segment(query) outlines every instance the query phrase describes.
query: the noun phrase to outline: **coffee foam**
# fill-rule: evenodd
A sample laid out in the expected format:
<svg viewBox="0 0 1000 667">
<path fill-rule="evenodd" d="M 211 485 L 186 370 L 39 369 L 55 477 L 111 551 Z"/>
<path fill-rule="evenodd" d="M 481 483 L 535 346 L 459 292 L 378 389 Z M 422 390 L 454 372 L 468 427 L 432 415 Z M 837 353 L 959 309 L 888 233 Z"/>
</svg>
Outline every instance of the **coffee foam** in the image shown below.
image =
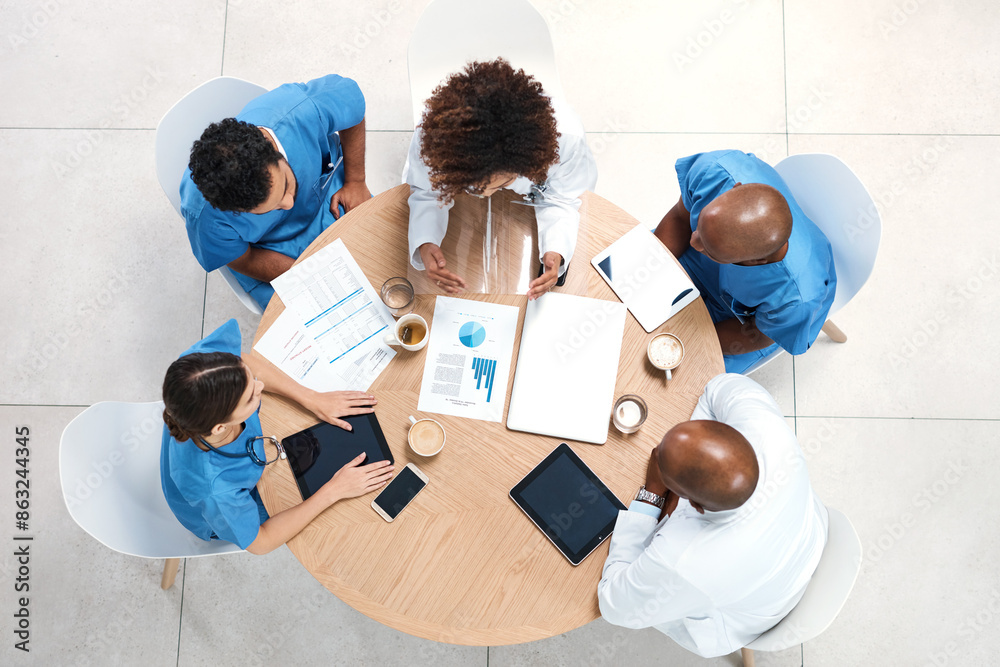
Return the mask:
<svg viewBox="0 0 1000 667">
<path fill-rule="evenodd" d="M 431 455 L 439 450 L 443 443 L 445 436 L 443 428 L 435 422 L 430 420 L 421 420 L 412 425 L 409 431 L 408 439 L 411 447 L 416 453 L 423 455 Z"/>
<path fill-rule="evenodd" d="M 671 336 L 665 336 L 661 335 L 653 340 L 649 348 L 649 356 L 652 363 L 658 367 L 666 369 L 675 367 L 679 364 L 683 356 L 683 349 L 679 341 Z"/>
</svg>

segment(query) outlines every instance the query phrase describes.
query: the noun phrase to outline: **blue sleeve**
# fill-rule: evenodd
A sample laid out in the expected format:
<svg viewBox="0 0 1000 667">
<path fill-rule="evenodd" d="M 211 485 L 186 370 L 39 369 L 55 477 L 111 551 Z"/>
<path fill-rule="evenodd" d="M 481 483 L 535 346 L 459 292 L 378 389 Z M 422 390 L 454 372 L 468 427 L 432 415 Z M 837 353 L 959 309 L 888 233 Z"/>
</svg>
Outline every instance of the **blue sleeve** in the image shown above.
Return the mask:
<svg viewBox="0 0 1000 667">
<path fill-rule="evenodd" d="M 357 83 L 351 79 L 332 74 L 301 84 L 307 97 L 314 103 L 326 128 L 326 134 L 330 135 L 341 130 L 353 127 L 365 118 L 365 99 Z"/>
<path fill-rule="evenodd" d="M 758 308 L 755 318 L 755 324 L 759 331 L 768 337 L 789 353 L 795 355 L 805 353 L 818 336 L 825 321 L 825 316 L 829 309 L 821 309 L 819 304 L 809 302 L 795 301 L 783 305 L 776 309 L 763 312 Z"/>
<path fill-rule="evenodd" d="M 683 204 L 690 215 L 691 227 L 692 231 L 696 230 L 698 218 L 702 209 L 721 194 L 731 189 L 734 183 L 728 171 L 719 165 L 718 159 L 731 151 L 714 151 L 694 155 L 677 160 L 675 165 Z"/>
<path fill-rule="evenodd" d="M 661 512 L 660 508 L 655 507 L 655 506 L 645 502 L 637 500 L 633 500 L 627 509 L 631 512 L 637 512 L 654 518 L 658 520 Z"/>
<path fill-rule="evenodd" d="M 202 511 L 205 521 L 219 538 L 233 543 L 245 549 L 257 538 L 260 526 L 260 516 L 257 504 L 247 489 L 241 489 L 225 494 L 215 495 L 205 499 L 202 506 Z"/>
<path fill-rule="evenodd" d="M 181 201 L 181 213 L 185 220 L 187 233 L 192 251 L 200 265 L 207 271 L 213 271 L 242 256 L 250 245 L 245 237 L 247 232 L 240 233 L 241 222 L 249 225 L 250 221 L 241 217 L 253 214 L 239 214 L 220 211 L 208 204 L 192 180 L 188 168 L 183 176 L 180 189 Z"/>
</svg>

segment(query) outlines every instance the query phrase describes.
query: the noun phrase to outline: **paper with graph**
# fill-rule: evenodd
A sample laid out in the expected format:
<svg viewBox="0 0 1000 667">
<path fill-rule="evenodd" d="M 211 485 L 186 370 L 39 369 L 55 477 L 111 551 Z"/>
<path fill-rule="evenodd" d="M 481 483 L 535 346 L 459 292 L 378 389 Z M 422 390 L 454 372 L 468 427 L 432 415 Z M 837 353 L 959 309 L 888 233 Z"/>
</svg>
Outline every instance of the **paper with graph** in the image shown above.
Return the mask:
<svg viewBox="0 0 1000 667">
<path fill-rule="evenodd" d="M 417 410 L 496 422 L 502 421 L 509 373 L 519 312 L 517 307 L 439 296 L 436 300 Z"/>
<path fill-rule="evenodd" d="M 342 241 L 338 238 L 270 283 L 287 308 L 284 314 L 291 314 L 276 333 L 258 351 L 289 375 L 307 387 L 323 386 L 326 391 L 345 389 L 366 391 L 396 354 L 382 339 L 395 320 Z M 328 368 L 318 369 L 317 364 L 326 364 Z"/>
</svg>

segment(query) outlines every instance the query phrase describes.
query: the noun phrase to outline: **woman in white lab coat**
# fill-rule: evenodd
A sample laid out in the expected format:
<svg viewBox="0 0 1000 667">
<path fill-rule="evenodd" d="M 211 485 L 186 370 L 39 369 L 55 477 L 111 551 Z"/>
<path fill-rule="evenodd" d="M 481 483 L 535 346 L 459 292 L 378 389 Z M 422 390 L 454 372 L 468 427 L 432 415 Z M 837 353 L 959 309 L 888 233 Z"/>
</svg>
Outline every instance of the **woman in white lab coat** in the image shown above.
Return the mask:
<svg viewBox="0 0 1000 667">
<path fill-rule="evenodd" d="M 553 288 L 564 275 L 575 249 L 579 224 L 580 194 L 595 187 L 598 172 L 580 121 L 568 106 L 545 95 L 540 83 L 522 70 L 515 71 L 504 59 L 472 63 L 439 86 L 428 101 L 424 116 L 412 138 L 404 180 L 410 185 L 409 249 L 411 265 L 426 272 L 444 292 L 457 293 L 467 286 L 464 279 L 447 268 L 447 260 L 439 248 L 447 230 L 448 214 L 455 196 L 463 192 L 487 197 L 503 187 L 516 191 L 535 207 L 542 274 L 529 284 L 528 299 L 534 299 Z"/>
</svg>

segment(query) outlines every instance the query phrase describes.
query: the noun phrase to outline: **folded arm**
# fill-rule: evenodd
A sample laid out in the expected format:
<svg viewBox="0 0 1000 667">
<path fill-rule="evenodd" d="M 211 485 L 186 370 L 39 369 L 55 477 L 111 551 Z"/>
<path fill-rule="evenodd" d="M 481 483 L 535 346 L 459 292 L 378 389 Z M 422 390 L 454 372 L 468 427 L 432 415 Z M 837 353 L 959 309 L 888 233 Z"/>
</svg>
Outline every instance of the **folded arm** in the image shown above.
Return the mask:
<svg viewBox="0 0 1000 667">
<path fill-rule="evenodd" d="M 661 220 L 654 233 L 675 257 L 680 257 L 690 246 L 690 240 L 692 233 L 690 225 L 690 216 L 681 199 L 676 203 Z"/>
<path fill-rule="evenodd" d="M 756 326 L 754 319 L 748 319 L 744 324 L 735 318 L 716 322 L 715 326 L 722 350 L 724 355 L 737 355 L 763 349 L 773 344 L 774 341 L 759 331 Z"/>
<path fill-rule="evenodd" d="M 294 263 L 295 259 L 281 253 L 271 250 L 248 245 L 245 254 L 227 264 L 230 268 L 242 274 L 264 282 L 269 282 L 289 269 Z"/>
</svg>

